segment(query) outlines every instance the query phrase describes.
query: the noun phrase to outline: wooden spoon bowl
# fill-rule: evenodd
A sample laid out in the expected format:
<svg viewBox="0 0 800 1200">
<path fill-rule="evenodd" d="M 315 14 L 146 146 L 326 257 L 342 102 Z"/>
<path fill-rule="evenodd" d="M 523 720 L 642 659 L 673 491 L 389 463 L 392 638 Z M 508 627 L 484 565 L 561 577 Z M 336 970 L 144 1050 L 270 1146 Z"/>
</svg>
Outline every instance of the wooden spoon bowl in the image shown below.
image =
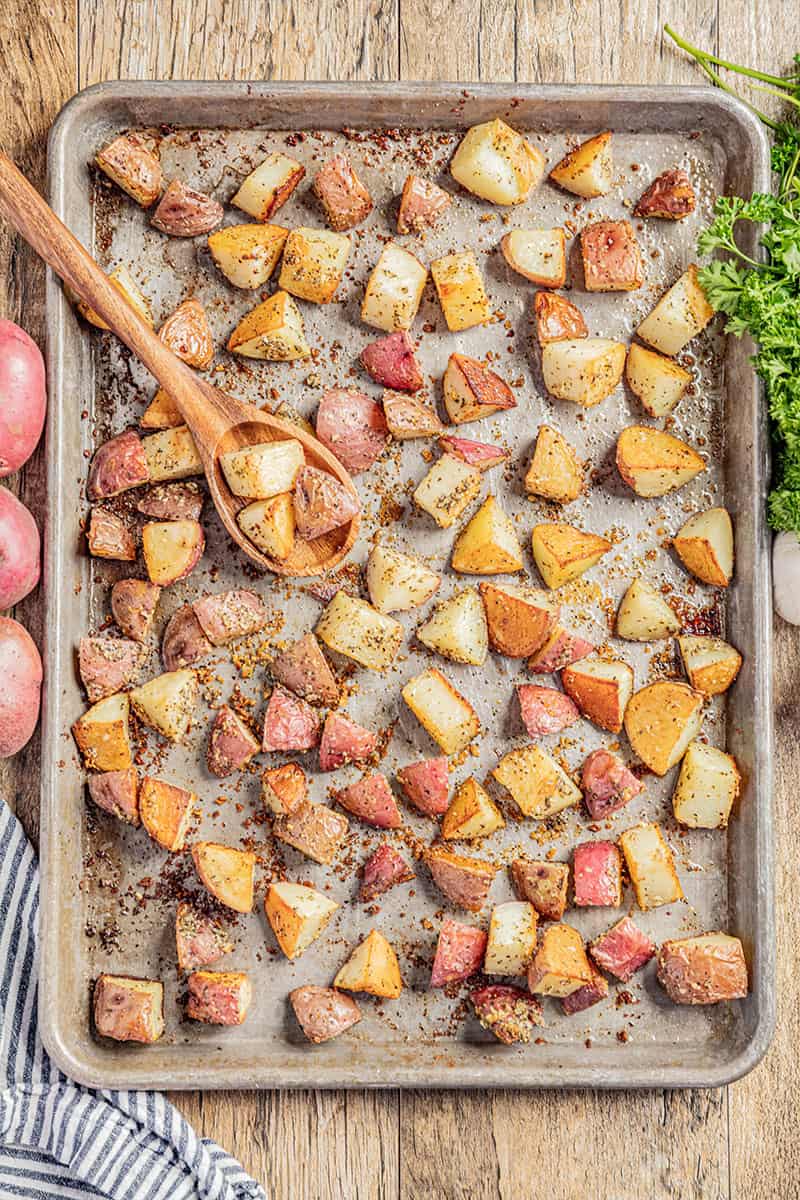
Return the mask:
<svg viewBox="0 0 800 1200">
<path fill-rule="evenodd" d="M 256 564 L 279 575 L 311 577 L 329 571 L 342 560 L 354 544 L 360 521 L 360 512 L 339 528 L 312 541 L 297 540 L 290 557 L 278 561 L 262 553 L 241 530 L 235 518 L 247 502 L 231 493 L 219 463 L 221 453 L 268 441 L 294 439 L 302 444 L 307 464 L 330 473 L 358 500 L 358 494 L 347 471 L 317 438 L 294 425 L 218 390 L 194 374 L 153 332 L 109 281 L 106 275 L 8 157 L 0 153 L 0 212 L 75 294 L 106 321 L 107 326 L 135 353 L 177 405 L 191 433 L 204 468 L 212 500 L 229 535 Z"/>
</svg>

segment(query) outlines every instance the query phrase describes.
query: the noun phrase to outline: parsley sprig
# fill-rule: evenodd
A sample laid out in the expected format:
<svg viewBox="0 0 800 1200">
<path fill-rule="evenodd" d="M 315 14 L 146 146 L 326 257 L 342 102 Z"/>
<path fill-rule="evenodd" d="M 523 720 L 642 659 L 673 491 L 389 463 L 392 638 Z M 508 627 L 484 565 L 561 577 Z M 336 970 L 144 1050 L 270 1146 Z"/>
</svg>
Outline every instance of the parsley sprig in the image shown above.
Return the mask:
<svg viewBox="0 0 800 1200">
<path fill-rule="evenodd" d="M 699 271 L 699 280 L 713 308 L 727 315 L 726 332 L 738 337 L 748 332 L 759 347 L 753 363 L 764 381 L 776 450 L 775 474 L 768 504 L 769 520 L 774 529 L 800 531 L 800 124 L 794 119 L 774 120 L 755 106 L 748 98 L 739 96 L 773 132 L 772 167 L 777 178 L 774 194 L 755 193 L 748 199 L 732 196 L 717 198 L 712 223 L 698 235 L 697 252 L 704 257 L 722 250 L 728 257 L 711 261 Z M 695 59 L 710 81 L 730 94 L 739 95 L 716 70 L 717 66 L 747 78 L 751 87 L 778 97 L 800 116 L 800 54 L 794 56 L 794 72 L 782 77 L 735 64 L 690 45 L 667 25 L 664 32 Z M 755 259 L 742 250 L 736 239 L 736 226 L 744 220 L 762 226 L 760 240 L 764 259 Z"/>
</svg>

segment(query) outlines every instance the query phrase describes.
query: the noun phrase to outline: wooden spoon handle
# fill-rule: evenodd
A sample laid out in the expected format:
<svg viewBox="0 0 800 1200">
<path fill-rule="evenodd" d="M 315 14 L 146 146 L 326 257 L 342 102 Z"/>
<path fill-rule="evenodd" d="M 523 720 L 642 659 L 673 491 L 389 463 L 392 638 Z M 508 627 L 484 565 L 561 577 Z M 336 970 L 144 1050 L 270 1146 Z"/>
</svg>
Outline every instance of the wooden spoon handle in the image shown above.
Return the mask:
<svg viewBox="0 0 800 1200">
<path fill-rule="evenodd" d="M 0 151 L 0 213 L 75 293 L 83 301 L 96 311 L 114 333 L 135 353 L 176 403 L 188 424 L 193 427 L 199 422 L 208 425 L 211 414 L 205 410 L 207 405 L 200 393 L 201 383 L 138 315 L 93 259 L 9 158 Z"/>
</svg>

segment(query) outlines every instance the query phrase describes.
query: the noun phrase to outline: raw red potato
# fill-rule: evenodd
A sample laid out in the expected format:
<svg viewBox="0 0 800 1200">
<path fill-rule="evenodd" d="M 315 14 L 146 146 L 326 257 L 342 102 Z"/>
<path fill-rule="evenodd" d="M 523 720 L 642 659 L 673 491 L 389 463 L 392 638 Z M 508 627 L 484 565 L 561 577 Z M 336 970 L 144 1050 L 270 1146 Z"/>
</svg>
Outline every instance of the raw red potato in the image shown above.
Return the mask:
<svg viewBox="0 0 800 1200">
<path fill-rule="evenodd" d="M 144 525 L 142 531 L 142 546 L 146 569 L 151 581 L 162 586 L 168 586 L 187 576 L 195 569 L 205 551 L 205 535 L 201 524 L 193 519 L 179 521 L 149 522 Z"/>
<path fill-rule="evenodd" d="M 510 985 L 491 984 L 471 993 L 471 1000 L 481 1026 L 491 1032 L 503 1044 L 530 1043 L 535 1027 L 543 1025 L 542 1008 L 540 1001 L 528 992 Z"/>
<path fill-rule="evenodd" d="M 341 713 L 327 713 L 321 737 L 319 755 L 320 769 L 326 772 L 333 771 L 349 763 L 362 761 L 370 756 L 377 747 L 377 736 L 372 732 L 357 724 Z"/>
<path fill-rule="evenodd" d="M 439 444 L 444 452 L 482 471 L 486 471 L 510 458 L 509 452 L 498 446 L 467 439 L 451 436 L 444 436 L 439 438 Z"/>
<path fill-rule="evenodd" d="M 352 814 L 377 827 L 391 829 L 400 827 L 402 822 L 397 803 L 385 776 L 377 772 L 366 776 L 339 792 L 336 797 L 339 804 Z"/>
<path fill-rule="evenodd" d="M 572 633 L 560 625 L 556 625 L 542 647 L 528 659 L 528 667 L 534 674 L 545 674 L 557 672 L 590 655 L 596 649 L 590 642 Z"/>
<path fill-rule="evenodd" d="M 160 520 L 200 520 L 205 496 L 196 483 L 188 481 L 157 484 L 151 487 L 138 499 L 136 506 L 138 513 Z"/>
<path fill-rule="evenodd" d="M 397 331 L 377 339 L 361 351 L 360 360 L 364 368 L 374 381 L 382 386 L 396 391 L 415 392 L 424 387 L 424 379 L 415 356 L 413 344 L 407 331 Z"/>
<path fill-rule="evenodd" d="M 87 782 L 89 794 L 95 805 L 114 816 L 134 826 L 139 825 L 138 794 L 138 775 L 136 769 L 132 767 L 120 770 L 90 775 Z"/>
<path fill-rule="evenodd" d="M 309 632 L 279 652 L 270 665 L 272 675 L 276 682 L 310 703 L 334 708 L 339 702 L 339 686 L 314 634 Z"/>
<path fill-rule="evenodd" d="M 385 417 L 388 428 L 393 437 L 398 440 L 405 440 L 436 435 L 444 431 L 444 427 L 433 407 L 418 397 L 385 389 L 382 399 Z"/>
<path fill-rule="evenodd" d="M 0 479 L 16 472 L 31 456 L 40 438 L 44 423 L 47 399 L 44 362 L 39 348 L 26 332 L 9 320 L 0 320 Z"/>
<path fill-rule="evenodd" d="M 590 953 L 598 965 L 624 982 L 629 981 L 635 972 L 652 958 L 656 950 L 655 946 L 648 936 L 636 926 L 630 917 L 626 915 L 605 933 L 593 941 L 590 946 Z"/>
<path fill-rule="evenodd" d="M 397 226 L 399 234 L 420 234 L 424 229 L 434 226 L 440 216 L 452 202 L 451 195 L 432 181 L 411 173 L 405 181 L 398 211 Z"/>
<path fill-rule="evenodd" d="M 497 868 L 484 861 L 456 854 L 443 849 L 433 848 L 427 852 L 425 859 L 435 884 L 451 902 L 472 912 L 479 912 L 485 903 Z"/>
<path fill-rule="evenodd" d="M 274 836 L 322 865 L 330 865 L 348 832 L 349 827 L 348 818 L 325 805 L 304 801 L 288 812 L 277 816 L 272 824 Z"/>
<path fill-rule="evenodd" d="M 265 715 L 261 749 L 265 752 L 282 751 L 302 751 L 311 749 L 318 744 L 320 737 L 320 720 L 314 708 L 279 685 L 272 690 Z"/>
<path fill-rule="evenodd" d="M 293 812 L 307 799 L 308 786 L 305 774 L 300 765 L 294 762 L 289 762 L 278 767 L 266 768 L 262 775 L 262 799 L 267 809 L 277 815 Z"/>
<path fill-rule="evenodd" d="M 368 190 L 357 176 L 346 156 L 342 154 L 336 154 L 317 173 L 313 182 L 313 189 L 323 209 L 326 218 L 332 229 L 339 232 L 350 229 L 364 220 L 372 210 L 373 203 Z"/>
<path fill-rule="evenodd" d="M 246 972 L 223 972 L 197 971 L 188 976 L 187 982 L 189 993 L 185 1012 L 189 1019 L 222 1026 L 234 1026 L 244 1023 L 252 998 L 252 986 Z"/>
<path fill-rule="evenodd" d="M 355 999 L 333 988 L 320 987 L 315 985 L 306 985 L 295 989 L 288 995 L 297 1020 L 308 1040 L 315 1044 L 320 1044 L 335 1038 L 361 1020 L 361 1014 Z"/>
<path fill-rule="evenodd" d="M 141 646 L 136 642 L 127 639 L 84 637 L 80 639 L 78 655 L 80 676 L 90 702 L 95 702 L 124 689 L 132 680 L 137 670 L 141 655 Z"/>
<path fill-rule="evenodd" d="M 518 897 L 531 903 L 539 915 L 549 920 L 560 921 L 566 909 L 569 872 L 567 864 L 559 862 L 541 861 L 534 861 L 524 858 L 517 858 L 511 864 L 511 872 L 514 889 Z"/>
<path fill-rule="evenodd" d="M 26 745 L 33 733 L 39 718 L 41 685 L 43 673 L 41 660 L 37 647 L 23 626 L 11 618 L 0 616 L 0 677 L 3 681 L 3 689 L 0 698 L 0 760 L 15 754 Z"/>
<path fill-rule="evenodd" d="M 195 297 L 183 301 L 165 321 L 159 330 L 158 338 L 174 352 L 186 364 L 204 371 L 211 365 L 214 355 L 213 337 L 203 305 Z"/>
<path fill-rule="evenodd" d="M 644 277 L 642 256 L 633 228 L 628 220 L 604 220 L 593 223 L 581 232 L 581 250 L 586 290 L 590 292 L 603 292 L 621 290 L 630 291 L 641 287 Z"/>
<path fill-rule="evenodd" d="M 225 645 L 232 640 L 256 633 L 266 625 L 269 613 L 261 599 L 256 593 L 246 589 L 233 589 L 194 601 L 193 606 L 195 614 L 208 640 L 215 646 Z"/>
<path fill-rule="evenodd" d="M 415 873 L 399 852 L 387 843 L 383 843 L 372 853 L 365 863 L 358 898 L 365 903 L 371 902 L 395 886 L 415 879 Z"/>
<path fill-rule="evenodd" d="M 737 938 L 720 932 L 710 932 L 693 937 L 669 940 L 663 943 L 658 954 L 657 978 L 674 1003 L 709 1004 L 745 997 L 748 992 L 748 974 L 741 941 Z"/>
<path fill-rule="evenodd" d="M 135 561 L 137 554 L 134 534 L 122 518 L 104 507 L 92 508 L 87 536 L 89 551 L 93 556 L 122 561 Z"/>
<path fill-rule="evenodd" d="M 447 918 L 441 928 L 431 974 L 430 987 L 441 987 L 449 983 L 461 982 L 480 969 L 487 943 L 487 935 L 485 931 Z"/>
<path fill-rule="evenodd" d="M 135 136 L 123 135 L 115 139 L 102 149 L 95 157 L 96 164 L 108 177 L 143 207 L 147 208 L 155 202 L 160 193 L 162 185 L 162 171 L 158 156 Z"/>
<path fill-rule="evenodd" d="M 598 1003 L 608 995 L 608 982 L 600 972 L 592 969 L 592 981 L 569 995 L 562 998 L 561 1002 L 564 1013 L 570 1015 L 581 1012 Z"/>
<path fill-rule="evenodd" d="M 17 604 L 33 590 L 40 578 L 40 537 L 38 528 L 32 514 L 6 487 L 0 487 L 0 609 L 6 610 Z M 0 391 L 0 404 L 2 404 L 2 395 Z"/>
<path fill-rule="evenodd" d="M 177 908 L 175 929 L 178 966 L 183 971 L 193 971 L 213 964 L 233 949 L 233 943 L 229 938 L 223 925 L 212 917 L 202 912 L 190 903 L 181 902 Z"/>
<path fill-rule="evenodd" d="M 317 412 L 316 421 L 316 435 L 351 474 L 357 474 L 371 467 L 387 445 L 388 436 L 385 418 L 380 405 L 365 394 L 352 388 L 333 388 L 324 393 Z"/>
<path fill-rule="evenodd" d="M 408 800 L 423 814 L 434 818 L 445 813 L 449 805 L 448 758 L 443 755 L 411 764 L 398 770 L 397 777 Z"/>
<path fill-rule="evenodd" d="M 618 906 L 622 903 L 621 855 L 615 843 L 607 841 L 592 841 L 576 844 L 573 854 L 574 901 L 576 906 Z"/>
<path fill-rule="evenodd" d="M 193 237 L 210 233 L 222 220 L 224 213 L 222 206 L 206 194 L 190 188 L 180 180 L 174 179 L 170 183 L 164 193 L 151 219 L 151 224 L 160 231 L 170 236 L 181 237 Z"/>
<path fill-rule="evenodd" d="M 611 814 L 619 810 L 644 790 L 644 785 L 626 766 L 618 756 L 603 748 L 591 753 L 583 764 L 581 786 L 588 811 L 594 820 L 602 820 Z"/>
<path fill-rule="evenodd" d="M 516 401 L 510 387 L 501 377 L 477 360 L 454 352 L 449 359 L 443 382 L 445 408 L 451 421 L 456 424 L 470 422 L 495 413 L 516 407 Z"/>
<path fill-rule="evenodd" d="M 538 340 L 541 345 L 557 341 L 584 338 L 588 336 L 588 330 L 584 319 L 577 307 L 564 297 L 556 293 L 542 290 L 535 293 L 534 300 L 534 315 Z"/>
<path fill-rule="evenodd" d="M 209 771 L 215 776 L 222 778 L 237 770 L 242 769 L 259 750 L 259 743 L 250 730 L 236 713 L 228 705 L 223 705 L 217 712 L 210 731 L 206 755 L 206 760 Z"/>
<path fill-rule="evenodd" d="M 140 437 L 133 430 L 127 430 L 102 444 L 95 453 L 89 473 L 87 492 L 91 500 L 106 499 L 149 482 L 150 470 Z"/>
<path fill-rule="evenodd" d="M 139 789 L 139 811 L 142 824 L 149 836 L 165 849 L 171 852 L 182 850 L 197 798 L 195 793 L 150 777 L 144 776 Z"/>
<path fill-rule="evenodd" d="M 213 652 L 213 648 L 203 632 L 192 606 L 188 603 L 176 611 L 165 628 L 161 648 L 162 660 L 166 671 L 172 671 L 191 666 Z"/>
<path fill-rule="evenodd" d="M 119 580 L 112 585 L 110 602 L 114 620 L 122 633 L 136 641 L 143 642 L 150 632 L 161 591 L 160 587 L 147 581 L 132 578 Z"/>
<path fill-rule="evenodd" d="M 93 1019 L 98 1035 L 120 1041 L 129 1041 L 149 1044 L 157 1041 L 164 1031 L 163 1006 L 163 984 L 159 981 L 101 974 L 95 984 L 93 998 Z"/>
<path fill-rule="evenodd" d="M 557 733 L 569 727 L 577 721 L 580 715 L 577 707 L 571 699 L 554 688 L 537 685 L 523 684 L 516 687 L 522 720 L 530 737 L 534 738 L 547 734 Z"/>
<path fill-rule="evenodd" d="M 646 189 L 634 209 L 634 216 L 679 220 L 689 215 L 695 209 L 695 193 L 687 172 L 680 169 L 670 169 L 658 176 Z"/>
<path fill-rule="evenodd" d="M 304 540 L 313 540 L 343 526 L 355 517 L 361 509 L 358 498 L 329 473 L 307 465 L 298 472 L 293 493 L 293 502 L 297 536 Z"/>
</svg>

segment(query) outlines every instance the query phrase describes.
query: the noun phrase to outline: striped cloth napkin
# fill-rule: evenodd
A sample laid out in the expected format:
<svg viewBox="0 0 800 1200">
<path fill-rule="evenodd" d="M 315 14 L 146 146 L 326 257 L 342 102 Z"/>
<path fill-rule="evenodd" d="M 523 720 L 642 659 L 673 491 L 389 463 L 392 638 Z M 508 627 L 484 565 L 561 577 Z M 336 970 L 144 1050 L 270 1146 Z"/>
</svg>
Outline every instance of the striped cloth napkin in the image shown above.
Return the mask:
<svg viewBox="0 0 800 1200">
<path fill-rule="evenodd" d="M 38 962 L 37 939 L 39 899 L 38 864 L 19 821 L 0 799 L 0 1073 L 0 1199 L 45 1200 L 54 1197 L 84 1200 L 99 1197 L 121 1200 L 266 1200 L 264 1191 L 239 1164 L 213 1142 L 199 1138 L 179 1112 L 158 1093 L 127 1091 L 94 1091 L 74 1084 L 51 1063 L 38 1036 L 36 1021 Z"/>
</svg>

